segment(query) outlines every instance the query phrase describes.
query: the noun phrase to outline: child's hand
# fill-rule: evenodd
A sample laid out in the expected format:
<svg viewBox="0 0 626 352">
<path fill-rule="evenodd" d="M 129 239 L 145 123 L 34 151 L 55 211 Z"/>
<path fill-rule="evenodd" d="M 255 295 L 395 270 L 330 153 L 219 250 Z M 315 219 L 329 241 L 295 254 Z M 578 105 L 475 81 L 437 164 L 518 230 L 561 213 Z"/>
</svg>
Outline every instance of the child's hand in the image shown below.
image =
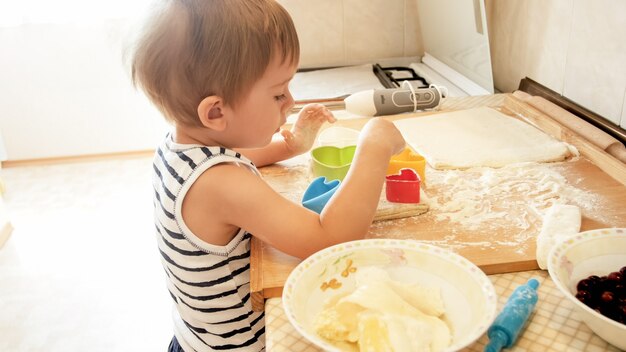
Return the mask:
<svg viewBox="0 0 626 352">
<path fill-rule="evenodd" d="M 376 144 L 380 147 L 387 148 L 391 151 L 392 155 L 400 153 L 405 147 L 406 143 L 402 135 L 395 125 L 390 121 L 377 117 L 375 117 L 368 121 L 361 131 L 359 139 L 359 144 L 364 143 L 369 143 Z"/>
<path fill-rule="evenodd" d="M 333 123 L 337 120 L 328 109 L 321 104 L 307 104 L 300 111 L 297 120 L 290 131 L 286 130 L 281 130 L 281 134 L 285 140 L 289 149 L 296 154 L 301 154 L 309 150 L 312 146 L 319 130 L 325 122 Z"/>
</svg>

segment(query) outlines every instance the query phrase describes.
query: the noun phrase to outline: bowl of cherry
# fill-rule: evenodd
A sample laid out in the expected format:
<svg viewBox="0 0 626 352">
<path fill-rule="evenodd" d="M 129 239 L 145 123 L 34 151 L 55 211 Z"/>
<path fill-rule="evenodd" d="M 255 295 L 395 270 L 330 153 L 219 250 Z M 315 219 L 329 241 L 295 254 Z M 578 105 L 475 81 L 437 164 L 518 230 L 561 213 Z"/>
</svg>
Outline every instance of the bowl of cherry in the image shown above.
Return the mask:
<svg viewBox="0 0 626 352">
<path fill-rule="evenodd" d="M 552 249 L 548 257 L 548 271 L 557 288 L 573 303 L 582 321 L 595 333 L 604 340 L 621 349 L 626 351 L 626 228 L 612 228 L 610 229 L 600 229 L 583 232 L 556 245 Z"/>
</svg>

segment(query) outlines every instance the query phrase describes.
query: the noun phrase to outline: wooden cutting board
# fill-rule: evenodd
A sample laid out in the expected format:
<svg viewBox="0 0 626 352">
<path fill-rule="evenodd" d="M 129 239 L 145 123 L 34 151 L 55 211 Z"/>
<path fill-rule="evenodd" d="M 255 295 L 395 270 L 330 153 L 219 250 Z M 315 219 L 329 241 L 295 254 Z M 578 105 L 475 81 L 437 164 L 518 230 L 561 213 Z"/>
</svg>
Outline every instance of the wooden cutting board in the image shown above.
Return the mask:
<svg viewBox="0 0 626 352">
<path fill-rule="evenodd" d="M 311 171 L 310 164 L 310 157 L 307 153 L 299 156 L 282 163 L 265 167 L 260 170 L 264 179 L 270 186 L 284 197 L 295 203 L 301 203 L 303 195 L 310 184 L 315 178 Z M 387 201 L 384 186 L 383 186 L 376 213 L 374 217 L 374 222 L 385 220 L 398 219 L 414 216 L 418 216 L 427 212 L 429 208 L 428 202 L 423 199 L 418 203 L 394 203 Z"/>
<path fill-rule="evenodd" d="M 427 167 L 426 173 L 427 183 L 423 190 L 428 198 L 430 209 L 428 213 L 415 217 L 375 222 L 370 228 L 368 238 L 416 239 L 452 250 L 470 260 L 488 274 L 538 269 L 535 258 L 536 238 L 542 223 L 542 207 L 560 197 L 580 206 L 583 214 L 582 230 L 611 227 L 626 227 L 626 165 L 611 156 L 534 108 L 509 94 L 447 99 L 440 110 L 449 111 L 480 106 L 491 106 L 514 118 L 521 116 L 554 137 L 575 146 L 582 155 L 561 163 L 532 166 L 498 176 L 477 172 L 439 171 Z M 285 254 L 253 237 L 251 257 L 251 290 L 254 309 L 263 309 L 265 298 L 281 296 L 284 281 L 300 260 Z M 309 178 L 307 165 L 299 158 L 282 164 L 261 169 L 261 173 L 274 177 L 273 187 L 280 191 L 301 183 L 308 185 Z M 359 129 L 366 123 L 366 119 L 337 121 L 336 125 Z M 490 192 L 465 190 L 459 186 L 486 183 L 483 187 Z M 422 116 L 438 112 L 428 112 L 385 117 L 391 120 Z M 510 182 L 505 192 L 488 182 L 500 176 L 500 183 Z M 479 204 L 488 204 L 488 209 L 463 213 L 469 207 Z M 282 177 L 275 178 L 277 170 L 290 170 Z M 471 197 L 481 196 L 480 202 L 472 203 Z M 459 203 L 458 199 L 467 199 Z"/>
</svg>

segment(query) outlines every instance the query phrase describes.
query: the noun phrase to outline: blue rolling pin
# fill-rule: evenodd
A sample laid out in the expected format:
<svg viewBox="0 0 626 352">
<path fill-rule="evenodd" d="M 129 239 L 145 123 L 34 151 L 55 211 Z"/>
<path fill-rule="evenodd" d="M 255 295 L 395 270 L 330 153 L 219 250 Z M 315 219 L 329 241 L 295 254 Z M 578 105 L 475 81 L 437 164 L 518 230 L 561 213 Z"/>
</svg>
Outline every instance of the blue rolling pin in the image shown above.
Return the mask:
<svg viewBox="0 0 626 352">
<path fill-rule="evenodd" d="M 535 306 L 538 299 L 537 290 L 539 283 L 536 279 L 530 279 L 527 283 L 516 288 L 509 298 L 502 311 L 497 317 L 488 330 L 487 334 L 490 341 L 484 348 L 484 352 L 497 352 L 504 348 L 511 347 L 515 342 L 520 332 Z"/>
</svg>

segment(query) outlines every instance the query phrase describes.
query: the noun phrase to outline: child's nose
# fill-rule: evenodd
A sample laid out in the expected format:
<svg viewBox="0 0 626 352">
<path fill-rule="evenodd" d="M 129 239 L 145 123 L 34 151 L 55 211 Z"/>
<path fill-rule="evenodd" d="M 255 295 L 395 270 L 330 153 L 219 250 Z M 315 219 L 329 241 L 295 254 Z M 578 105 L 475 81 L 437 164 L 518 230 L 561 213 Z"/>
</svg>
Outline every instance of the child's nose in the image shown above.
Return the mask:
<svg viewBox="0 0 626 352">
<path fill-rule="evenodd" d="M 295 104 L 295 101 L 290 91 L 288 90 L 285 95 L 287 99 L 285 100 L 283 109 L 284 108 L 287 111 L 292 109 Z"/>
</svg>

